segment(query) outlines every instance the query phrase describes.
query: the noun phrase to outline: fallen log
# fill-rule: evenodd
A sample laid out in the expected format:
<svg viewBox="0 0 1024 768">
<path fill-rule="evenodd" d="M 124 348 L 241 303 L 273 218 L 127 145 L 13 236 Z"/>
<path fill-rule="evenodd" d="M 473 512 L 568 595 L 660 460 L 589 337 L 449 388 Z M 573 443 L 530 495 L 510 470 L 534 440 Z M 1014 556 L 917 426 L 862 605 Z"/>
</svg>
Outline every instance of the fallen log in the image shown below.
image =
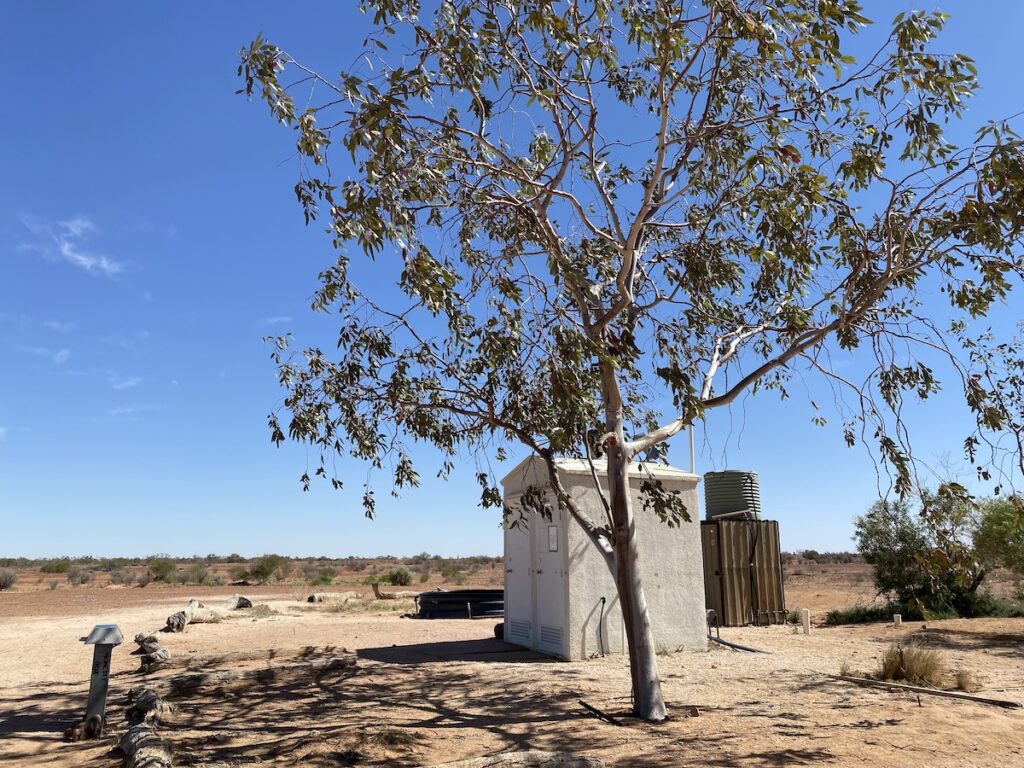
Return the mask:
<svg viewBox="0 0 1024 768">
<path fill-rule="evenodd" d="M 336 601 L 346 602 L 362 599 L 362 597 L 358 592 L 348 591 L 349 592 L 335 593 L 320 592 L 309 595 L 306 601 L 309 603 L 318 603 Z"/>
<path fill-rule="evenodd" d="M 904 690 L 916 693 L 963 700 L 1011 709 L 1024 708 L 1022 704 L 1016 701 L 983 697 L 960 692 L 943 690 L 868 678 L 826 674 L 827 677 L 853 683 L 858 685 L 891 689 Z"/>
<path fill-rule="evenodd" d="M 189 623 L 217 623 L 224 617 L 221 613 L 206 606 L 197 600 L 191 599 L 183 610 L 170 615 L 166 620 L 166 624 L 162 631 L 167 632 L 182 632 Z"/>
<path fill-rule="evenodd" d="M 418 597 L 420 592 L 408 591 L 393 592 L 380 590 L 378 583 L 374 582 L 371 585 L 376 598 L 382 600 L 405 599 Z"/>
<path fill-rule="evenodd" d="M 172 753 L 169 745 L 160 738 L 149 724 L 141 723 L 129 728 L 122 737 L 118 745 L 124 756 L 124 768 L 172 768 Z"/>
<path fill-rule="evenodd" d="M 167 666 L 170 662 L 171 654 L 166 648 L 161 647 L 150 653 L 143 654 L 140 658 L 140 671 L 147 674 Z"/>
<path fill-rule="evenodd" d="M 169 715 L 173 713 L 174 706 L 162 698 L 153 689 L 144 689 L 140 691 L 130 690 L 127 697 L 129 705 L 126 710 L 126 717 L 130 726 L 141 724 L 155 725 L 167 720 Z"/>
<path fill-rule="evenodd" d="M 162 646 L 155 634 L 147 635 L 140 633 L 135 636 L 135 641 L 139 646 L 131 654 L 140 656 L 140 672 L 147 673 L 156 670 L 168 664 L 171 657 L 170 652 Z"/>
<path fill-rule="evenodd" d="M 487 757 L 474 758 L 420 768 L 604 768 L 604 762 L 597 758 L 574 755 L 570 753 L 562 752 L 527 751 L 500 754 Z"/>
<path fill-rule="evenodd" d="M 252 608 L 252 601 L 242 595 L 234 594 L 228 598 L 225 604 L 225 608 L 228 610 L 235 610 Z"/>
<path fill-rule="evenodd" d="M 179 633 L 183 631 L 189 622 L 189 615 L 185 610 L 172 613 L 166 620 L 166 625 L 161 631 L 173 633 Z"/>
</svg>

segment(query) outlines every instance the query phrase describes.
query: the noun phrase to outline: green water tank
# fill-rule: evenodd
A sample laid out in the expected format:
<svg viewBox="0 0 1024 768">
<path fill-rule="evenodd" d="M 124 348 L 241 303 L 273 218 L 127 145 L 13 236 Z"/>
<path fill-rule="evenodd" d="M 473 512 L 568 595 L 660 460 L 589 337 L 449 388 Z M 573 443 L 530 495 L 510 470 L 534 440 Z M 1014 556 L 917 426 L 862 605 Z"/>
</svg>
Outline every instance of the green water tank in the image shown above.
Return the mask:
<svg viewBox="0 0 1024 768">
<path fill-rule="evenodd" d="M 716 472 L 709 472 L 704 475 L 704 487 L 706 519 L 713 520 L 723 516 L 733 519 L 743 519 L 738 513 L 746 512 L 754 519 L 761 519 L 761 509 L 758 477 L 756 472 L 735 470 L 725 470 Z"/>
</svg>

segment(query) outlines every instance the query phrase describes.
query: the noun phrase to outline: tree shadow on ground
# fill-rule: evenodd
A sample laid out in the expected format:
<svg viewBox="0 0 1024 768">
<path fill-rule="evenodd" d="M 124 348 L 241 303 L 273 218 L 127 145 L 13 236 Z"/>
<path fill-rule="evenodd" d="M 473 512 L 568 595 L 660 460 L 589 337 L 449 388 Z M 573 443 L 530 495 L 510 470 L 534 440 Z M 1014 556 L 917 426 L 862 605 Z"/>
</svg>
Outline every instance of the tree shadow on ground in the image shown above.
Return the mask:
<svg viewBox="0 0 1024 768">
<path fill-rule="evenodd" d="M 534 651 L 493 638 L 474 640 L 448 641 L 399 646 L 391 646 L 362 649 L 356 652 L 359 658 L 390 664 L 414 664 L 447 663 L 458 661 L 471 662 L 532 663 L 557 663 L 556 659 Z"/>
<path fill-rule="evenodd" d="M 76 743 L 64 743 L 63 732 L 74 724 L 81 722 L 87 702 L 87 685 L 74 686 L 63 683 L 41 683 L 30 686 L 26 692 L 16 697 L 0 693 L 0 764 L 43 766 L 52 764 L 97 765 L 115 765 L 114 761 L 96 762 L 108 753 L 113 741 L 106 736 L 96 740 Z M 121 672 L 111 676 L 111 690 L 115 691 L 122 686 L 126 688 L 133 676 L 129 673 Z M 119 719 L 119 712 L 114 719 Z"/>
<path fill-rule="evenodd" d="M 909 638 L 920 645 L 962 652 L 969 651 L 978 651 L 1018 658 L 1024 658 L 1024 631 L 1017 633 L 995 632 L 985 632 L 948 628 L 927 628 L 912 632 Z"/>
</svg>

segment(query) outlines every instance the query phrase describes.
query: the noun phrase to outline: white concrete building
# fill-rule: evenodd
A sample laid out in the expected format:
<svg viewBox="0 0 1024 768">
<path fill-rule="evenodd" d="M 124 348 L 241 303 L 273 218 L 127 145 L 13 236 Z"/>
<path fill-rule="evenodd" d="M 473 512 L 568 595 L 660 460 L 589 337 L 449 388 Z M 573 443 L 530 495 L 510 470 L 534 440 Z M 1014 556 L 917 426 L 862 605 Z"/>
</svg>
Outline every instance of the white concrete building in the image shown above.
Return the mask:
<svg viewBox="0 0 1024 768">
<path fill-rule="evenodd" d="M 614 581 L 604 559 L 568 511 L 559 511 L 551 494 L 543 459 L 533 456 L 523 461 L 503 479 L 505 504 L 517 511 L 523 491 L 531 486 L 546 489 L 553 514 L 550 521 L 531 513 L 519 527 L 505 529 L 505 640 L 565 659 L 582 659 L 605 653 L 622 653 L 627 647 Z M 707 649 L 702 554 L 697 488 L 700 476 L 664 465 L 634 463 L 630 469 L 630 484 L 641 551 L 641 570 L 657 650 Z M 680 490 L 692 521 L 673 529 L 661 522 L 653 512 L 645 511 L 640 500 L 640 483 L 653 475 L 669 490 Z M 557 460 L 564 487 L 596 523 L 607 520 L 587 461 L 572 459 Z M 604 488 L 603 463 L 598 466 L 598 478 Z"/>
</svg>

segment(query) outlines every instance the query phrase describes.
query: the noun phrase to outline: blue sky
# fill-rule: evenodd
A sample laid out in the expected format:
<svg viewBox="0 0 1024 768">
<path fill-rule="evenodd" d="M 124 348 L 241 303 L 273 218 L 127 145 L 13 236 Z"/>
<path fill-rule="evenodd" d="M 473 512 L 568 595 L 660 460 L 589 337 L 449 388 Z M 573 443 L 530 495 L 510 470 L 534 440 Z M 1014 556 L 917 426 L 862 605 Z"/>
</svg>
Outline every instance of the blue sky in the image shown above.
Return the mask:
<svg viewBox="0 0 1024 768">
<path fill-rule="evenodd" d="M 347 490 L 335 493 L 322 484 L 304 495 L 297 481 L 307 462 L 302 446 L 272 447 L 264 421 L 281 396 L 262 335 L 287 331 L 316 338 L 330 329 L 329 320 L 307 309 L 318 271 L 334 258 L 319 228 L 306 229 L 291 189 L 297 176 L 288 133 L 268 119 L 265 109 L 236 96 L 236 51 L 260 32 L 310 65 L 331 73 L 349 64 L 358 53 L 367 28 L 354 3 L 61 3 L 40 1 L 0 4 L 0 38 L 9 63 L 0 108 L 0 481 L 0 555 L 280 552 L 297 555 L 500 553 L 501 534 L 496 514 L 479 510 L 470 472 L 458 473 L 448 485 L 430 482 L 396 502 L 378 492 L 378 520 L 366 521 L 358 506 L 365 469 L 352 463 Z M 698 434 L 698 469 L 747 468 L 759 471 L 766 514 L 781 521 L 784 548 L 849 549 L 850 520 L 876 497 L 875 470 L 864 449 L 846 450 L 837 431 L 812 427 L 805 398 L 780 403 L 770 398 L 750 400 L 711 422 L 713 440 Z M 944 47 L 975 56 L 985 91 L 972 103 L 972 122 L 1024 110 L 1018 66 L 1024 5 L 1014 0 L 952 0 L 938 6 L 953 13 Z M 910 416 L 924 458 L 935 461 L 948 452 L 955 460 L 969 419 L 952 397 L 943 396 Z M 867 14 L 886 23 L 901 9 L 935 7 L 924 3 L 871 2 Z M 1003 307 L 996 321 L 1005 326 L 1022 314 Z M 681 465 L 688 461 L 682 441 L 670 454 Z"/>
</svg>

